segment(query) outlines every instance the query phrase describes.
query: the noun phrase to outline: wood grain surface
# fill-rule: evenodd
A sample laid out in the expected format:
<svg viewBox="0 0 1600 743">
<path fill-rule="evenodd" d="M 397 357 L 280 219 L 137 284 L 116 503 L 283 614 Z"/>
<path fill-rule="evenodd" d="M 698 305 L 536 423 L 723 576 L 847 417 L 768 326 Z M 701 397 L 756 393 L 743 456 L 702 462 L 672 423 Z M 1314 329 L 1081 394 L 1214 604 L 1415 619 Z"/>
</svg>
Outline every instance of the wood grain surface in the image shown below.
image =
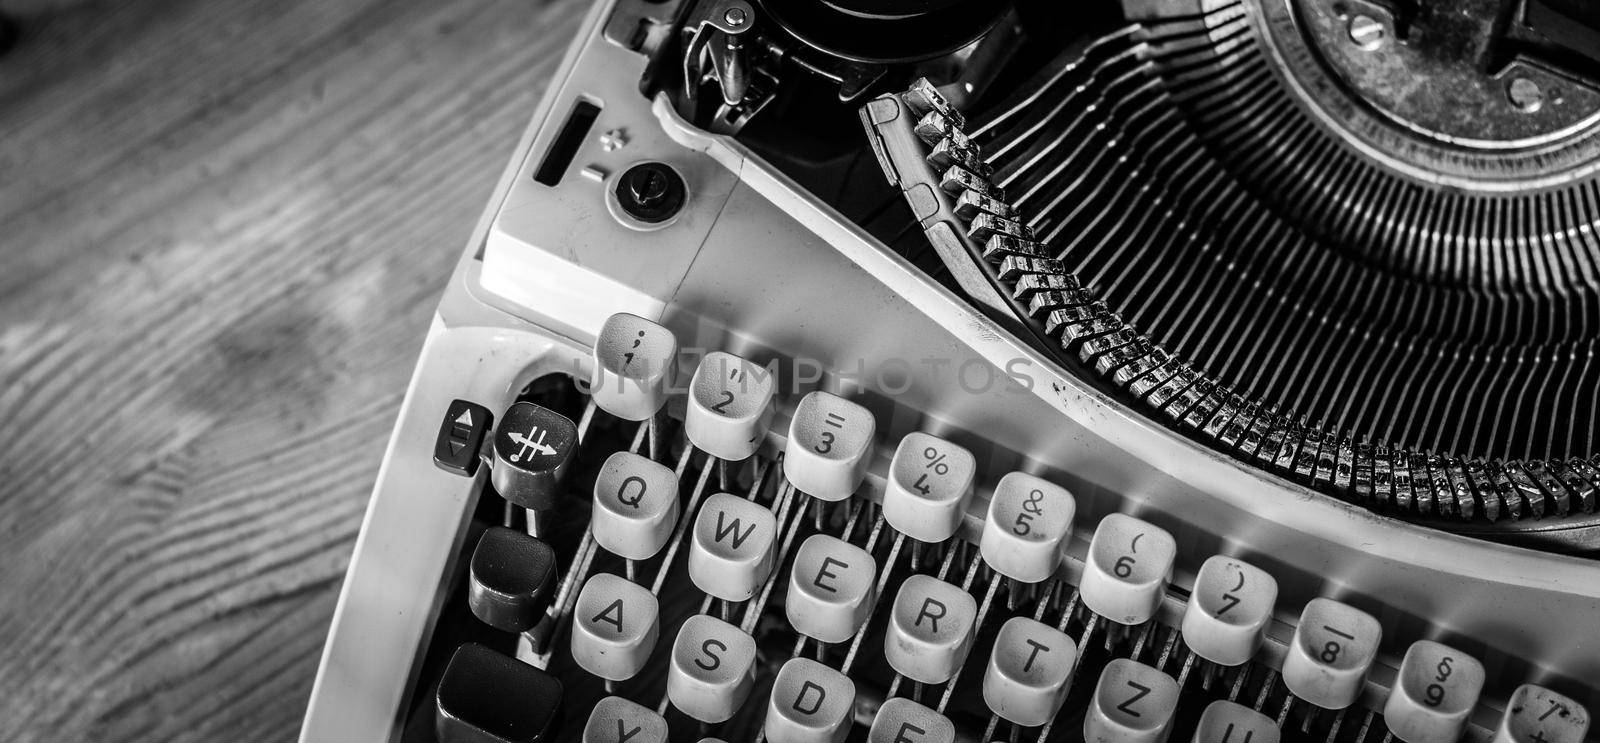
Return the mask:
<svg viewBox="0 0 1600 743">
<path fill-rule="evenodd" d="M 0 484 L 0 741 L 282 741 L 296 737 L 342 577 L 382 452 L 438 294 L 586 6 L 578 0 L 539 4 L 518 0 L 145 0 L 126 2 L 23 0 L 0 3 L 21 29 L 17 46 L 0 59 Z"/>
</svg>

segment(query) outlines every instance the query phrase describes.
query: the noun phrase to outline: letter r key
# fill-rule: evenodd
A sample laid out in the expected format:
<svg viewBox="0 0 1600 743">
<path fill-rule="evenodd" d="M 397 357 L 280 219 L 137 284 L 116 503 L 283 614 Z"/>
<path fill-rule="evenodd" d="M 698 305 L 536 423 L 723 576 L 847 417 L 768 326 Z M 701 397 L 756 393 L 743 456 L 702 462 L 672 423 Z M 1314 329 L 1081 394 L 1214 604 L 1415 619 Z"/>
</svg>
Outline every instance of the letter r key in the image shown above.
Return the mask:
<svg viewBox="0 0 1600 743">
<path fill-rule="evenodd" d="M 921 683 L 942 683 L 950 679 L 961 665 L 971 647 L 977 606 L 973 597 L 961 588 L 928 575 L 914 575 L 905 580 L 896 596 L 884 642 L 884 652 L 889 663 L 899 673 Z"/>
</svg>

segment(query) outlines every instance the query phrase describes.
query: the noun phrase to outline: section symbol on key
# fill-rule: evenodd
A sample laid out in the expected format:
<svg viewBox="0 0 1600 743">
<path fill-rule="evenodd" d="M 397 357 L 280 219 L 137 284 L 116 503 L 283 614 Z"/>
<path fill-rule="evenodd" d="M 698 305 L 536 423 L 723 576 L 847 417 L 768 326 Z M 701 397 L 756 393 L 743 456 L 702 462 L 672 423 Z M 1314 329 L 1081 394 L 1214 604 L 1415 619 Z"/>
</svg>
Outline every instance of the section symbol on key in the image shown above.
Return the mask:
<svg viewBox="0 0 1600 743">
<path fill-rule="evenodd" d="M 1482 664 L 1474 658 L 1441 643 L 1424 640 L 1413 643 L 1406 653 L 1383 711 L 1385 722 L 1393 735 L 1406 743 L 1452 743 L 1461 738 L 1469 716 L 1477 703 L 1487 676 Z"/>
</svg>

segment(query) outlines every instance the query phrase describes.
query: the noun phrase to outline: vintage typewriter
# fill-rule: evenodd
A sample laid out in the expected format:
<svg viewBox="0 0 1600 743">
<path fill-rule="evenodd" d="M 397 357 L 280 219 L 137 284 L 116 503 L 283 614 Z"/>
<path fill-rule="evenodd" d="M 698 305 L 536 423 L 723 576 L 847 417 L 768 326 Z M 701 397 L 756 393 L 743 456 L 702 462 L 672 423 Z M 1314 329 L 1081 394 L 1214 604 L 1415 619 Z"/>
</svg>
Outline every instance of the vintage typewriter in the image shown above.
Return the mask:
<svg viewBox="0 0 1600 743">
<path fill-rule="evenodd" d="M 721 741 L 923 743 L 975 741 L 1570 743 L 1593 739 L 1600 702 L 1600 358 L 1600 3 L 1564 0 L 606 0 L 593 7 L 443 295 L 383 466 L 346 580 L 302 732 L 304 741 Z"/>
</svg>

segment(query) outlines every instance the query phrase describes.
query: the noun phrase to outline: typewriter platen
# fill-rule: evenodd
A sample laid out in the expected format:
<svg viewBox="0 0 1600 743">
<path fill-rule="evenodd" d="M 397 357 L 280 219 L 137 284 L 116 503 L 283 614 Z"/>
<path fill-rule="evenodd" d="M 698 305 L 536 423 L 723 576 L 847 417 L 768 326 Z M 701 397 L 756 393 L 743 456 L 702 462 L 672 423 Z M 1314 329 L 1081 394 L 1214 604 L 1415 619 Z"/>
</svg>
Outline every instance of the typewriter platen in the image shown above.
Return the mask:
<svg viewBox="0 0 1600 743">
<path fill-rule="evenodd" d="M 964 0 L 617 1 L 594 6 L 448 285 L 424 348 L 359 538 L 302 732 L 303 741 L 989 741 L 1586 741 L 1600 700 L 1600 446 L 1600 361 L 1600 16 L 1591 4 L 1561 0 L 1141 0 L 1071 3 Z"/>
</svg>

